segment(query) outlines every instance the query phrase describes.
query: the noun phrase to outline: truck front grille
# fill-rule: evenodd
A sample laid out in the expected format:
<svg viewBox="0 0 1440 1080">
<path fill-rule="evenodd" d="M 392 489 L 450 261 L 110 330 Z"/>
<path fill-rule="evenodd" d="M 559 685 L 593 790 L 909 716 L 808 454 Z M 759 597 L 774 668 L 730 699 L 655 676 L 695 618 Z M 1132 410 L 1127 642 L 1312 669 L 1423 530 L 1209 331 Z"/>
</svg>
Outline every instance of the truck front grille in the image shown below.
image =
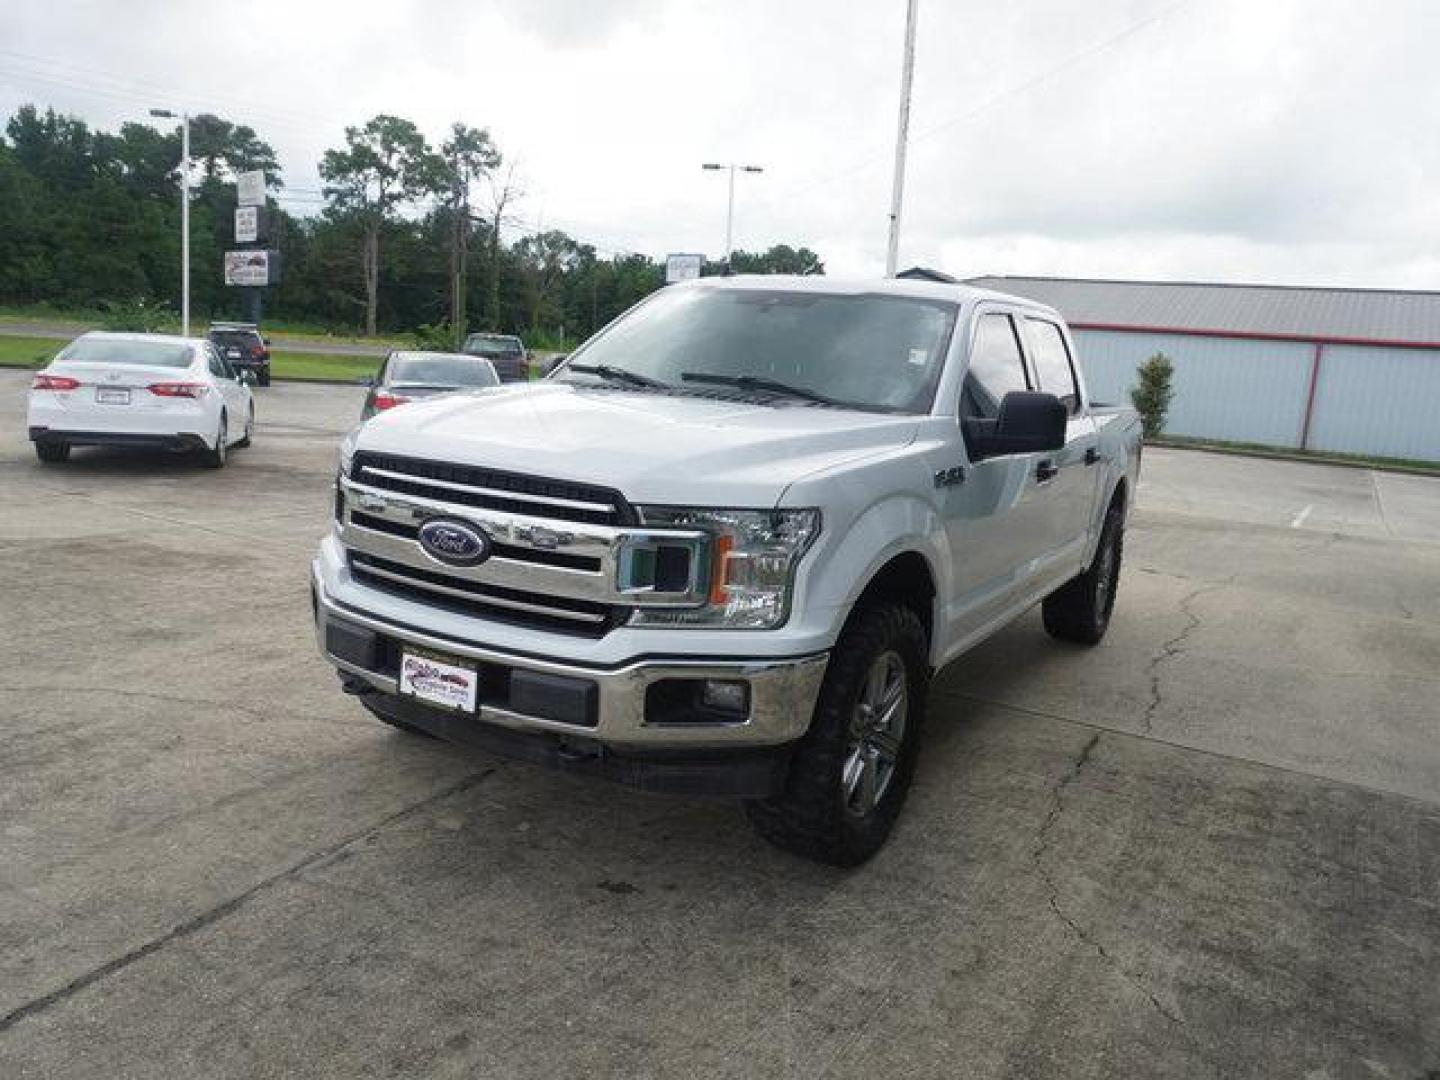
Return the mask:
<svg viewBox="0 0 1440 1080">
<path fill-rule="evenodd" d="M 398 455 L 363 452 L 354 456 L 351 478 L 370 487 L 455 504 L 539 516 L 557 520 L 603 525 L 633 524 L 637 516 L 618 491 L 594 485 L 546 479 L 471 466 L 415 459 Z"/>
<path fill-rule="evenodd" d="M 353 550 L 348 554 L 352 576 L 365 585 L 400 597 L 463 614 L 530 628 L 598 638 L 629 617 L 629 608 L 595 602 L 539 594 L 482 583 L 408 565 Z"/>
</svg>

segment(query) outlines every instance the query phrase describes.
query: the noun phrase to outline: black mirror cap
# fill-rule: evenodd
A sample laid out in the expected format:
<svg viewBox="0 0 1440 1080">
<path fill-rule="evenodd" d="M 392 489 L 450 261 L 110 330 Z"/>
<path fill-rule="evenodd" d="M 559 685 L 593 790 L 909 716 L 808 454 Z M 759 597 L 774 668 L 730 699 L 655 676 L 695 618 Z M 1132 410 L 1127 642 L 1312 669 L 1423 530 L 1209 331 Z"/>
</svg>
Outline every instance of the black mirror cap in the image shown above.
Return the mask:
<svg viewBox="0 0 1440 1080">
<path fill-rule="evenodd" d="M 998 418 L 992 422 L 983 421 L 967 426 L 967 437 L 973 456 L 982 457 L 1054 451 L 1064 448 L 1069 411 L 1055 394 L 1029 391 L 1011 391 L 1002 398 Z"/>
</svg>

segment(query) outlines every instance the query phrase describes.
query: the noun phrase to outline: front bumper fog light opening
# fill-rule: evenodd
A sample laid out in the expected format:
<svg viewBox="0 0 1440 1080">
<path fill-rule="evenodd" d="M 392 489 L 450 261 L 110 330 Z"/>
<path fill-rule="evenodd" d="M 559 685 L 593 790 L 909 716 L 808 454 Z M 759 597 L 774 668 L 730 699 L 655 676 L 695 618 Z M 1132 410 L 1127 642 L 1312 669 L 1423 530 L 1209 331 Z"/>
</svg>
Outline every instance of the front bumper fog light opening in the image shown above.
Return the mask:
<svg viewBox="0 0 1440 1080">
<path fill-rule="evenodd" d="M 733 715 L 738 719 L 747 716 L 749 711 L 749 683 L 740 681 L 706 679 L 703 684 L 701 692 L 701 705 L 706 708 Z"/>
</svg>

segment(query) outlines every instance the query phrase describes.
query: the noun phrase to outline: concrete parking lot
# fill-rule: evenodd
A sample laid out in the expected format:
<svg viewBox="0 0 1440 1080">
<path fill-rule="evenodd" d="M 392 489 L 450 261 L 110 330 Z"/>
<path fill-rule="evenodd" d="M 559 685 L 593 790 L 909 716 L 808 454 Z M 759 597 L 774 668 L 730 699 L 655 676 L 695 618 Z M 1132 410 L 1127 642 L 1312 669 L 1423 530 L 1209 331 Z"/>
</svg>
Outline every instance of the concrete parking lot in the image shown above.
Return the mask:
<svg viewBox="0 0 1440 1080">
<path fill-rule="evenodd" d="M 282 385 L 261 392 L 257 441 L 219 473 L 164 456 L 78 451 L 67 467 L 39 466 L 23 436 L 23 372 L 0 373 L 0 1077 L 481 1076 L 492 1077 L 1087 1076 L 1428 1077 L 1440 1069 L 1440 481 L 1352 469 L 1150 449 L 1111 635 L 1093 651 L 1056 645 L 1033 613 L 946 671 L 934 687 L 927 748 L 909 807 L 889 846 L 869 865 L 848 874 L 799 862 L 756 840 L 733 805 L 667 799 L 456 752 L 385 729 L 343 695 L 314 651 L 306 592 L 308 558 L 327 522 L 336 440 L 359 409 L 358 388 Z"/>
</svg>

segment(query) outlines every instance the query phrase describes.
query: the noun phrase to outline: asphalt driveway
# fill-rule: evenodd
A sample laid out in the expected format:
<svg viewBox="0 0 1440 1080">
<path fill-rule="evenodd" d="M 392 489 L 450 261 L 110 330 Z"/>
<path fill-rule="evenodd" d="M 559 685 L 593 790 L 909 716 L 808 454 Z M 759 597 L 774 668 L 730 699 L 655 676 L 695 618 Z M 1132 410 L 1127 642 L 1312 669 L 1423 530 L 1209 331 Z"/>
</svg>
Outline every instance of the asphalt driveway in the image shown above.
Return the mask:
<svg viewBox="0 0 1440 1080">
<path fill-rule="evenodd" d="M 360 408 L 358 388 L 290 385 L 261 390 L 256 444 L 217 473 L 165 456 L 78 451 L 68 467 L 39 466 L 23 436 L 23 372 L 0 372 L 0 1062 L 0 1077 L 1137 1076 L 1426 1077 L 1440 1066 L 1440 481 L 1350 469 L 1150 449 L 1111 635 L 1095 650 L 1057 646 L 1030 615 L 944 672 L 934 688 L 928 743 L 912 799 L 891 844 L 869 865 L 848 874 L 801 863 L 758 842 L 732 805 L 661 798 L 456 752 L 385 729 L 344 696 L 314 650 L 306 592 L 308 557 L 327 524 L 336 439 Z"/>
</svg>

